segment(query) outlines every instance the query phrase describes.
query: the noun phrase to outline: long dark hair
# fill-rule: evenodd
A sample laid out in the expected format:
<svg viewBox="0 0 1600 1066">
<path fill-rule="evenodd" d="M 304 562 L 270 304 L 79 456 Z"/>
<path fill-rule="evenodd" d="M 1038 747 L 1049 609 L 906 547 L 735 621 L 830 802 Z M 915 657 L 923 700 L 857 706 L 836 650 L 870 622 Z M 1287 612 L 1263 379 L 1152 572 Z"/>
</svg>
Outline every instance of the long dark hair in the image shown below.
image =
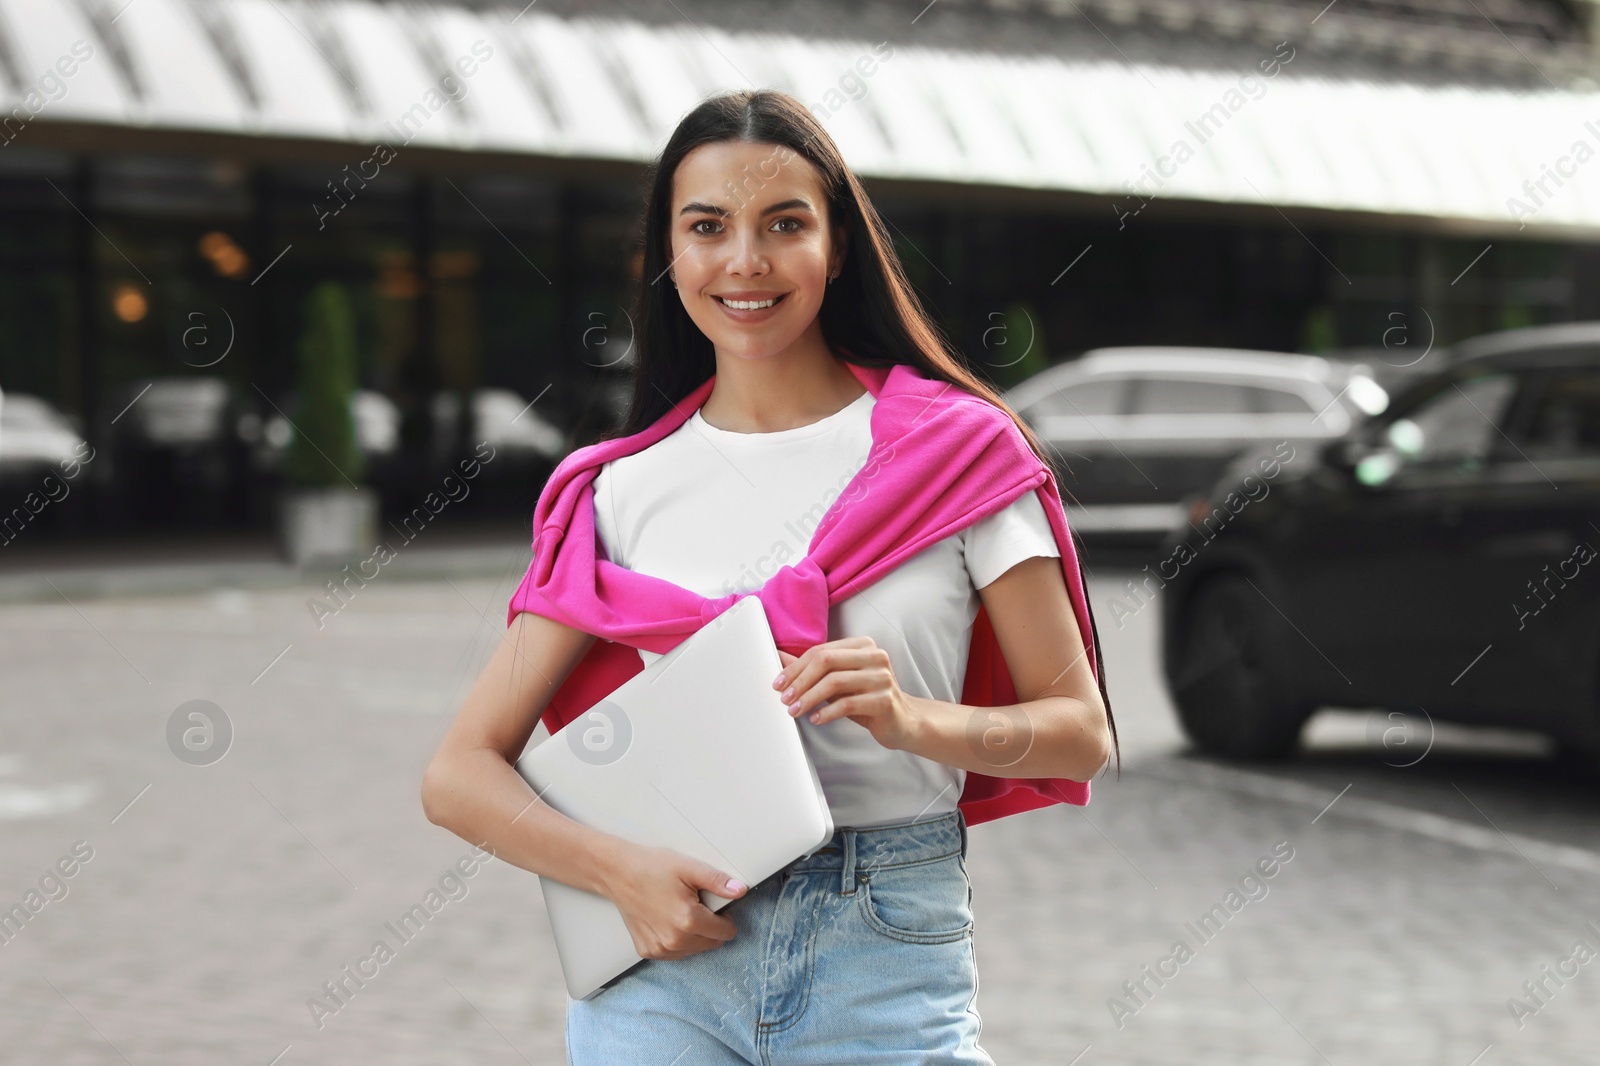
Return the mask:
<svg viewBox="0 0 1600 1066">
<path fill-rule="evenodd" d="M 801 102 L 785 92 L 764 89 L 728 92 L 708 98 L 683 117 L 644 178 L 646 202 L 642 223 L 642 271 L 635 312 L 635 351 L 630 408 L 622 425 L 597 439 L 632 435 L 649 427 L 716 372 L 714 345 L 691 319 L 672 286 L 658 283 L 668 274 L 673 183 L 678 166 L 691 151 L 707 143 L 738 141 L 782 146 L 808 160 L 819 173 L 826 196 L 829 227 L 841 224 L 847 229 L 847 251 L 839 276 L 830 284 L 818 314 L 826 341 L 857 366 L 880 367 L 909 363 L 926 377 L 961 388 L 994 404 L 1010 416 L 1034 453 L 1050 468 L 1044 445 L 992 387 L 971 372 L 919 301 L 895 251 L 887 227 L 830 136 Z M 1091 608 L 1089 613 L 1098 684 L 1120 769 L 1120 749 L 1105 683 L 1104 660 Z M 1082 580 L 1082 545 L 1074 536 Z"/>
</svg>

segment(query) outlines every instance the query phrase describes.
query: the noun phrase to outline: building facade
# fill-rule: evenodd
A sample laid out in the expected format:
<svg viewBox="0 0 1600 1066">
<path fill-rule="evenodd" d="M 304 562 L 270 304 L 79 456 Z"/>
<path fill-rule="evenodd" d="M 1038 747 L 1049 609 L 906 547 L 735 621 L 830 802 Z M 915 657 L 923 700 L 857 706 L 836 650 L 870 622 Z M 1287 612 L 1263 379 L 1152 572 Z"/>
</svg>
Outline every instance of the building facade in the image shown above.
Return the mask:
<svg viewBox="0 0 1600 1066">
<path fill-rule="evenodd" d="M 339 281 L 353 309 L 360 386 L 374 397 L 368 443 L 391 454 L 386 494 L 401 505 L 425 489 L 469 433 L 458 413 L 483 389 L 518 400 L 567 448 L 616 419 L 627 363 L 644 168 L 683 112 L 714 91 L 762 86 L 794 92 L 833 135 L 893 228 L 903 261 L 928 305 L 977 370 L 1000 384 L 1095 346 L 1136 343 L 1217 345 L 1291 351 L 1420 351 L 1493 329 L 1598 316 L 1594 239 L 1600 232 L 1600 93 L 1589 5 L 1524 0 L 1373 3 L 941 0 L 917 13 L 901 5 L 836 3 L 385 3 L 351 0 L 0 0 L 0 390 L 52 405 L 104 454 L 97 530 L 142 523 L 264 523 L 274 435 L 294 412 L 297 353 L 313 288 Z M 189 434 L 122 415 L 172 381 L 211 382 L 205 426 Z M 530 512 L 539 472 L 531 464 L 506 504 Z"/>
</svg>

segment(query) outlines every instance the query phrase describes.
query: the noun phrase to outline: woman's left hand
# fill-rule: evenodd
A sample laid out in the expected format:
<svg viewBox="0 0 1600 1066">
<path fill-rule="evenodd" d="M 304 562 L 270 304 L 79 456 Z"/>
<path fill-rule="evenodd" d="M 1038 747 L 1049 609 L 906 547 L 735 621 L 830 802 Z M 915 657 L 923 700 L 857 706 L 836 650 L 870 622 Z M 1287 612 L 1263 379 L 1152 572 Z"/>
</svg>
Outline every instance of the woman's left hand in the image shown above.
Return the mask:
<svg viewBox="0 0 1600 1066">
<path fill-rule="evenodd" d="M 887 651 L 879 647 L 869 636 L 849 637 L 813 646 L 797 657 L 778 649 L 784 668 L 773 686 L 779 690 L 792 689 L 792 697 L 785 694 L 791 716 L 810 715 L 809 720 L 820 725 L 844 716 L 862 725 L 884 748 L 899 749 L 909 734 L 915 717 L 910 698 L 897 684 Z"/>
</svg>

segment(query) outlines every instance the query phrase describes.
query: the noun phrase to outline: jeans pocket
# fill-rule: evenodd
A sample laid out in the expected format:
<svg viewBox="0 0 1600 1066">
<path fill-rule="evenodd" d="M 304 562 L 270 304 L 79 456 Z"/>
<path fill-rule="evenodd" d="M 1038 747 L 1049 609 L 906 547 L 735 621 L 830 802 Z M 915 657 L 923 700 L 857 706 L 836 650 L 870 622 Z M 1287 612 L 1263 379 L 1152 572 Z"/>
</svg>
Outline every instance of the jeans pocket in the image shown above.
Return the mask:
<svg viewBox="0 0 1600 1066">
<path fill-rule="evenodd" d="M 970 886 L 960 853 L 953 853 L 944 858 L 924 863 L 875 869 L 864 875 L 858 890 L 858 905 L 866 925 L 883 935 L 902 942 L 930 944 L 950 943 L 971 936 L 973 921 L 970 905 Z"/>
</svg>

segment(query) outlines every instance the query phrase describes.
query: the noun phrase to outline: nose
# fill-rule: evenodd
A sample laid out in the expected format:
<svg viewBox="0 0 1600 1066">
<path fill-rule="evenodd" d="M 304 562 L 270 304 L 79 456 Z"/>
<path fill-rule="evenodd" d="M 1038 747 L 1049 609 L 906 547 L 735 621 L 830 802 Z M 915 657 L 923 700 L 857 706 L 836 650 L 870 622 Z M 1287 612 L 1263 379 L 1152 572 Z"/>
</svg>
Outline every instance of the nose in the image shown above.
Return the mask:
<svg viewBox="0 0 1600 1066">
<path fill-rule="evenodd" d="M 767 260 L 761 245 L 761 234 L 757 226 L 740 227 L 732 239 L 728 272 L 746 276 L 757 275 L 767 272 Z"/>
</svg>

